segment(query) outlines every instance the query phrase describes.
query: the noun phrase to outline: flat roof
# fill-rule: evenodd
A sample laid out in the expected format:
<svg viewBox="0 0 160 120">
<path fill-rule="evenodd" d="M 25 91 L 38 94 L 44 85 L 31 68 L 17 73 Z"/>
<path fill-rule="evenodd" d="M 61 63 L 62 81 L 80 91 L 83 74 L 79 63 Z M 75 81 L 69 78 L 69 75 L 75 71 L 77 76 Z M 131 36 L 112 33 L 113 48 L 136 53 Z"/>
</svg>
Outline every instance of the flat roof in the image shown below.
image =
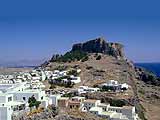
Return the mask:
<svg viewBox="0 0 160 120">
<path fill-rule="evenodd" d="M 70 98 L 68 97 L 63 97 L 59 98 L 59 100 L 68 100 Z"/>
<path fill-rule="evenodd" d="M 10 93 L 39 93 L 43 91 L 39 90 L 25 90 L 23 91 L 14 91 Z"/>
<path fill-rule="evenodd" d="M 88 111 L 101 111 L 103 109 L 100 107 L 90 107 L 92 108 Z"/>
<path fill-rule="evenodd" d="M 103 112 L 99 115 L 103 115 L 110 116 L 115 114 L 115 112 L 109 111 L 105 111 L 107 112 Z"/>
<path fill-rule="evenodd" d="M 71 104 L 80 104 L 80 102 L 79 101 L 75 101 L 69 100 L 68 103 Z"/>
<path fill-rule="evenodd" d="M 133 109 L 135 107 L 133 106 L 123 106 L 123 108 L 128 109 Z"/>
<path fill-rule="evenodd" d="M 0 96 L 6 96 L 11 95 L 13 94 L 5 93 L 0 93 Z"/>
<path fill-rule="evenodd" d="M 85 100 L 85 97 L 76 96 L 71 98 L 74 98 L 72 99 L 77 98 L 84 98 Z"/>
<path fill-rule="evenodd" d="M 115 109 L 113 108 L 118 109 L 128 109 L 132 110 L 133 108 L 133 106 L 126 106 L 120 107 L 110 106 L 110 108 L 111 108 Z"/>
<path fill-rule="evenodd" d="M 94 103 L 100 100 L 90 99 L 88 99 L 83 102 L 85 103 Z"/>
<path fill-rule="evenodd" d="M 12 101 L 10 102 L 5 103 L 0 103 L 0 106 L 2 106 L 2 104 L 4 104 L 4 106 L 12 106 L 26 104 L 24 102 Z"/>
</svg>

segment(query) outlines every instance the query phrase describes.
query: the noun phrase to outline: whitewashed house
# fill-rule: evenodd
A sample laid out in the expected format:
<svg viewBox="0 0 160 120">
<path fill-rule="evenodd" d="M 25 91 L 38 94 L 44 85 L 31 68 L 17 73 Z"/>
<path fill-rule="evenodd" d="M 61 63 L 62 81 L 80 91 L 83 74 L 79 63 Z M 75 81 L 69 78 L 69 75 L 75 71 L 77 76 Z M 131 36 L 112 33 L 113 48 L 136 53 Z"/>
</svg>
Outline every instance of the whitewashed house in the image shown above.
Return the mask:
<svg viewBox="0 0 160 120">
<path fill-rule="evenodd" d="M 12 116 L 13 110 L 12 111 L 11 106 L 4 106 L 0 105 L 0 120 L 12 120 Z"/>
<path fill-rule="evenodd" d="M 97 105 L 100 104 L 100 100 L 88 99 L 86 100 L 84 100 L 82 104 L 82 108 L 81 108 L 83 112 L 87 112 L 93 107 L 99 106 Z"/>
<path fill-rule="evenodd" d="M 12 94 L 13 94 L 15 102 L 16 101 L 22 101 L 26 103 L 27 104 L 29 97 L 30 97 L 34 96 L 36 99 L 36 100 L 41 102 L 41 106 L 47 108 L 48 105 L 51 104 L 51 100 L 46 96 L 45 91 L 42 91 L 37 89 L 35 90 L 31 90 L 17 91 L 13 91 L 9 93 Z"/>
<path fill-rule="evenodd" d="M 111 80 L 107 81 L 107 82 L 100 85 L 100 87 L 103 87 L 104 86 L 116 91 L 120 91 L 126 89 L 126 91 L 129 87 L 129 85 L 127 83 L 119 84 L 118 81 L 112 80 Z"/>
<path fill-rule="evenodd" d="M 50 95 L 50 99 L 52 100 L 52 104 L 56 106 L 58 106 L 58 99 L 62 98 L 61 97 L 61 95 L 59 94 L 55 94 L 57 95 Z"/>
<path fill-rule="evenodd" d="M 14 101 L 13 96 L 13 94 L 1 93 L 0 94 L 0 120 L 11 120 L 12 113 L 15 112 L 19 112 L 20 110 L 24 110 L 25 108 L 25 103 L 23 102 Z"/>
<path fill-rule="evenodd" d="M 80 77 L 76 77 L 72 75 L 70 77 L 71 82 L 76 84 L 81 82 L 81 81 Z"/>
<path fill-rule="evenodd" d="M 86 86 L 80 86 L 78 89 L 78 94 L 92 93 L 96 92 L 100 90 L 99 88 L 94 88 Z"/>
<path fill-rule="evenodd" d="M 46 80 L 47 77 L 44 71 L 41 71 L 41 79 L 42 81 Z"/>
<path fill-rule="evenodd" d="M 8 84 L 0 84 L 0 91 L 4 92 L 17 91 L 22 91 L 26 89 L 27 89 L 28 86 L 26 86 L 26 82 L 24 82 L 20 83 Z"/>
<path fill-rule="evenodd" d="M 131 106 L 126 106 L 120 107 L 110 106 L 110 104 L 106 104 L 100 103 L 98 105 L 90 108 L 89 112 L 105 119 L 110 120 L 139 120 L 139 118 L 135 111 L 135 107 Z"/>
</svg>

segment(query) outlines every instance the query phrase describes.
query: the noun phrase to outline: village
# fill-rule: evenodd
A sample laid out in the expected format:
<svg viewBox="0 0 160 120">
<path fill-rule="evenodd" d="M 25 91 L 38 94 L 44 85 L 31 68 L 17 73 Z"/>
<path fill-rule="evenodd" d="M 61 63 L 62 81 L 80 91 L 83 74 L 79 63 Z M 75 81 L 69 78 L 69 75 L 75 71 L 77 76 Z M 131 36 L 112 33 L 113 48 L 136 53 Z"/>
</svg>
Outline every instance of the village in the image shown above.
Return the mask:
<svg viewBox="0 0 160 120">
<path fill-rule="evenodd" d="M 10 75 L 0 75 L 0 120 L 12 120 L 14 116 L 19 114 L 19 112 L 26 112 L 30 113 L 34 110 L 41 108 L 45 109 L 51 105 L 53 105 L 61 110 L 62 109 L 73 109 L 78 110 L 85 113 L 90 113 L 107 120 L 140 120 L 137 114 L 134 106 L 123 106 L 121 107 L 113 106 L 108 103 L 104 103 L 98 99 L 89 99 L 82 95 L 89 93 L 103 92 L 106 91 L 115 93 L 122 93 L 128 90 L 130 86 L 126 83 L 120 83 L 115 80 L 107 80 L 107 82 L 93 87 L 89 86 L 81 86 L 74 88 L 73 86 L 77 84 L 81 83 L 82 79 L 79 76 L 81 69 L 64 70 L 59 70 L 49 71 L 38 68 L 28 72 L 20 72 Z M 49 83 L 50 87 L 51 88 L 47 89 L 45 83 Z M 56 86 L 58 86 L 64 89 L 56 89 Z"/>
</svg>

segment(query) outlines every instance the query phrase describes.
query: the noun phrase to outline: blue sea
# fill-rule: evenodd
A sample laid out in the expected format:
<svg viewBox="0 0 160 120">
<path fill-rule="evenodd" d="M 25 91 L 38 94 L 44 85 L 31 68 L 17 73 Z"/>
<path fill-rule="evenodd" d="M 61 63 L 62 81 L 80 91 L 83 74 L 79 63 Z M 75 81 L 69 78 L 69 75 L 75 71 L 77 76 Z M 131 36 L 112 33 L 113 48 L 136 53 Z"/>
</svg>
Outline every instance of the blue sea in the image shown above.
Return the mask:
<svg viewBox="0 0 160 120">
<path fill-rule="evenodd" d="M 158 76 L 160 77 L 160 63 L 135 63 L 136 66 L 142 67 L 148 70 L 153 72 L 154 73 Z"/>
</svg>

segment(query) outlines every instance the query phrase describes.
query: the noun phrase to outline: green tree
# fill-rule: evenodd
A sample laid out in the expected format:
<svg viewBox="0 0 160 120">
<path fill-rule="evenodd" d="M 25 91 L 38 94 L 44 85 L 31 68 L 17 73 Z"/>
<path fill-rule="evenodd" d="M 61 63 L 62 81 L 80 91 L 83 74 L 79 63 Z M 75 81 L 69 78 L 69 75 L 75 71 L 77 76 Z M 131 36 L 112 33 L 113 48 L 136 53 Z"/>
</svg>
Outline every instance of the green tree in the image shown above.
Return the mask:
<svg viewBox="0 0 160 120">
<path fill-rule="evenodd" d="M 40 107 L 38 106 L 42 103 L 40 101 L 36 101 L 34 104 L 34 105 L 36 108 L 37 109 Z"/>
<path fill-rule="evenodd" d="M 38 102 L 34 96 L 33 94 L 31 97 L 29 97 L 28 101 L 30 109 L 30 111 L 32 111 L 32 107 L 34 107 L 35 106 L 37 110 L 38 108 L 41 103 L 39 100 Z"/>
</svg>

